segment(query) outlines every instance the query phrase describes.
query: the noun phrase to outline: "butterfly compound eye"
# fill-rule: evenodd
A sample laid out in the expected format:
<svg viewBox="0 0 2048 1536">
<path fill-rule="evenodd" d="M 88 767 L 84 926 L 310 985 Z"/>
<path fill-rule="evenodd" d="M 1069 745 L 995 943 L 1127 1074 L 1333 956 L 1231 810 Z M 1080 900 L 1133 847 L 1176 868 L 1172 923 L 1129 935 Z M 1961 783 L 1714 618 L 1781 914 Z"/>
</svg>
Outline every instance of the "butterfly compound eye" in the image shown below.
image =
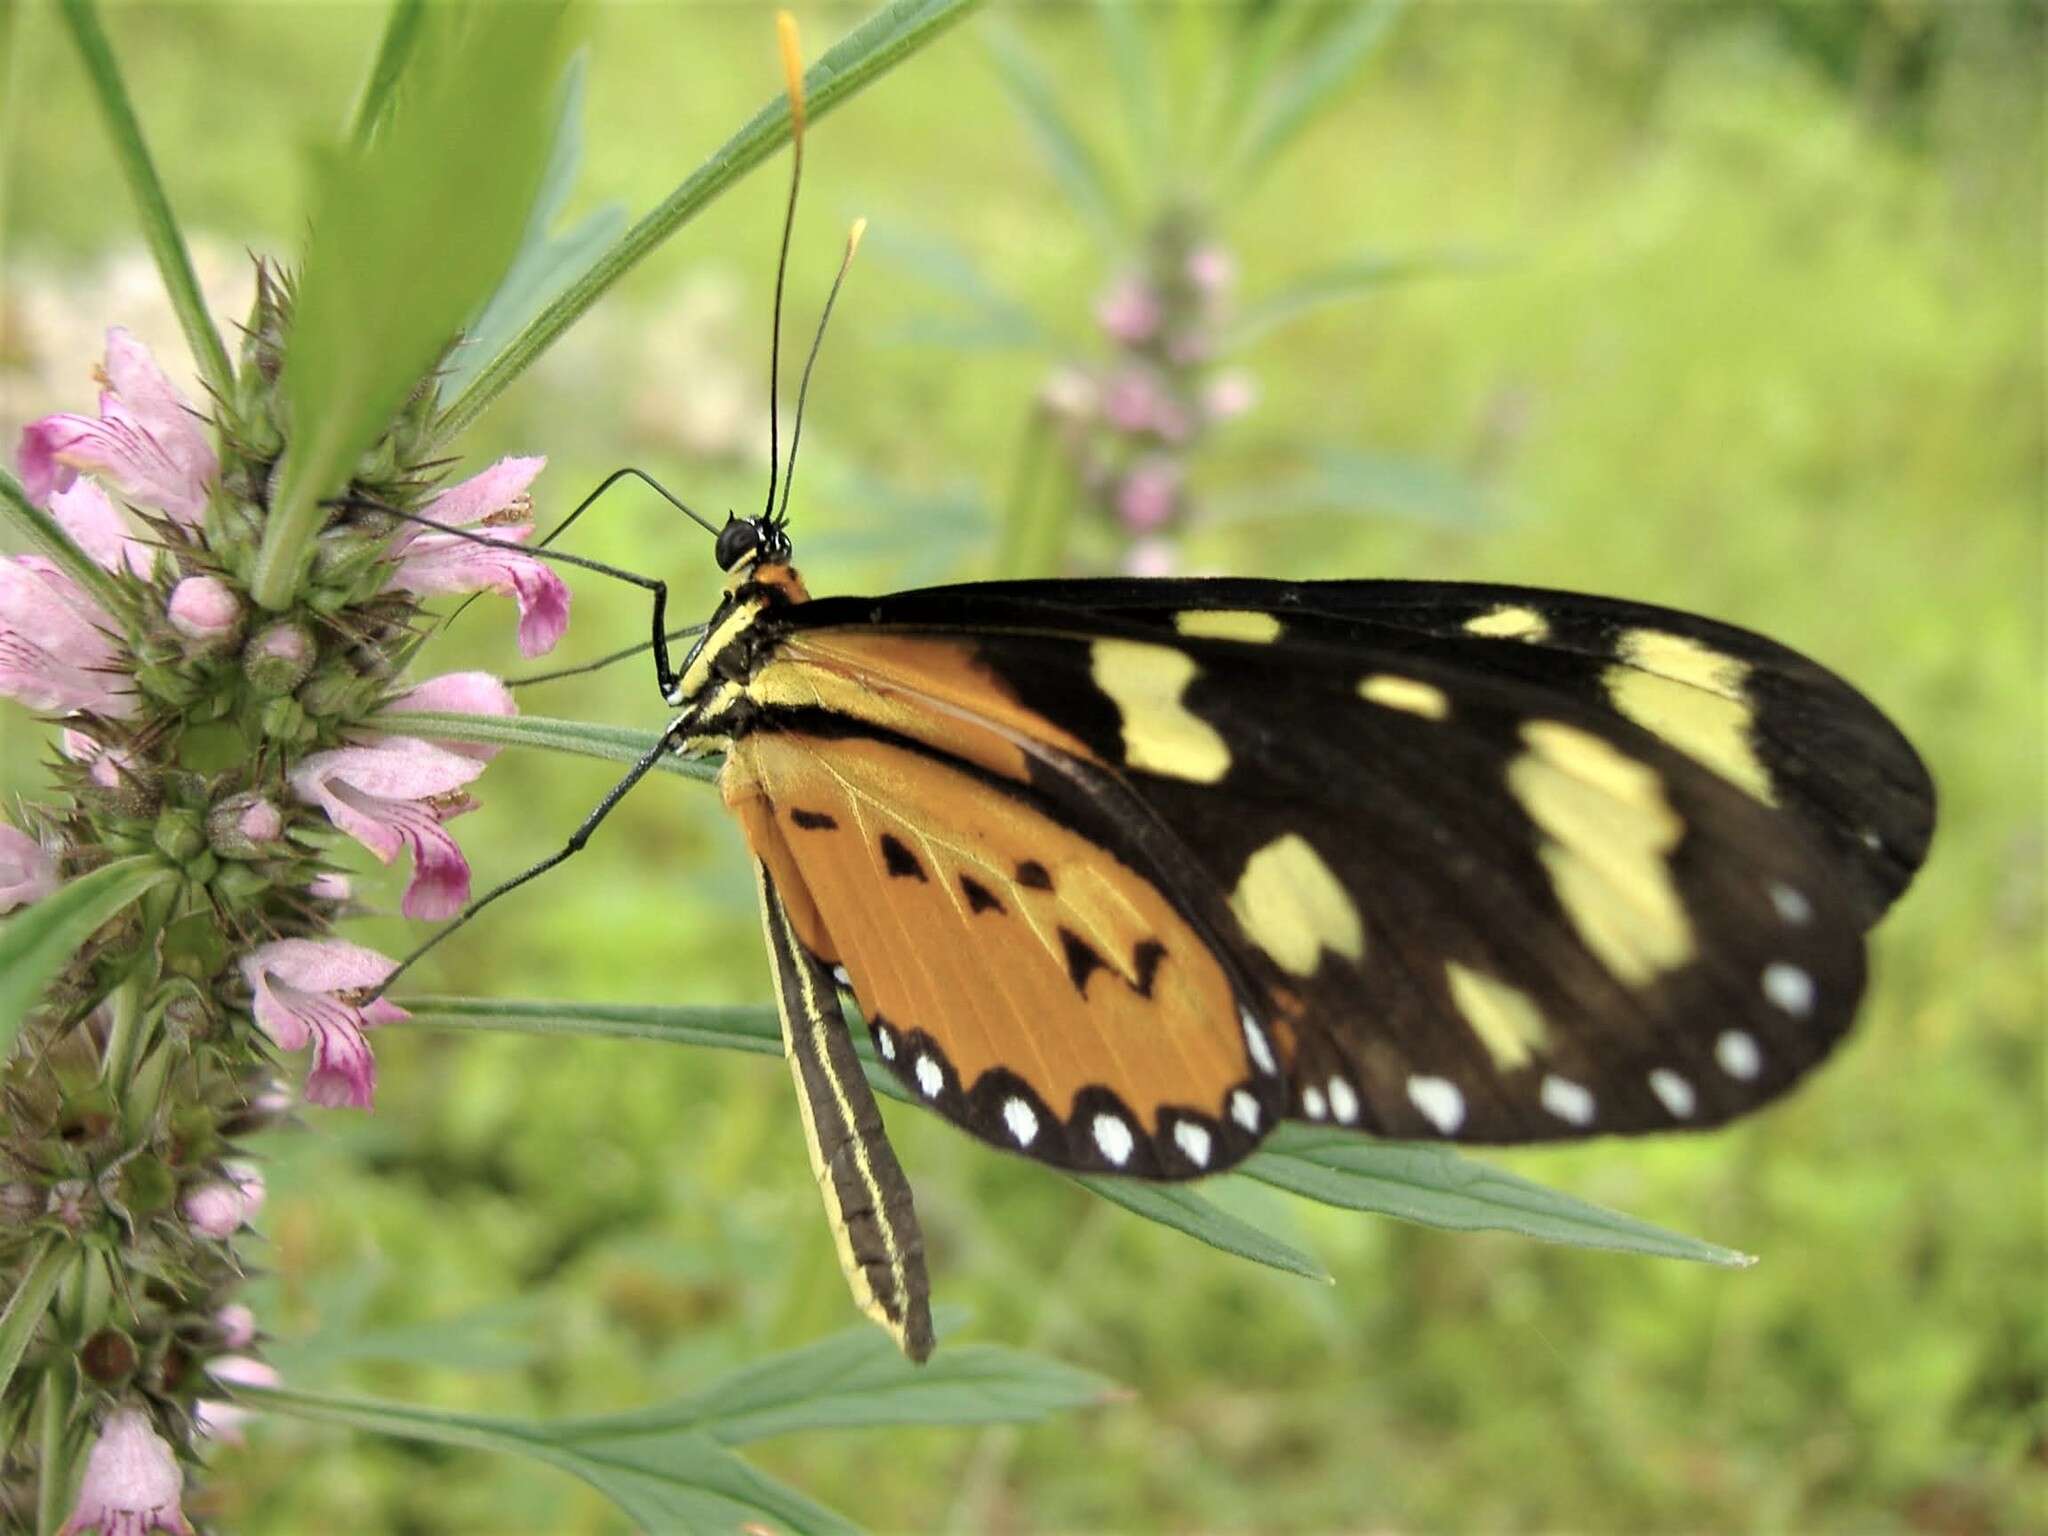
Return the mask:
<svg viewBox="0 0 2048 1536">
<path fill-rule="evenodd" d="M 718 535 L 715 550 L 715 560 L 722 571 L 730 571 L 739 561 L 756 552 L 760 543 L 760 531 L 753 521 L 731 518 Z"/>
</svg>

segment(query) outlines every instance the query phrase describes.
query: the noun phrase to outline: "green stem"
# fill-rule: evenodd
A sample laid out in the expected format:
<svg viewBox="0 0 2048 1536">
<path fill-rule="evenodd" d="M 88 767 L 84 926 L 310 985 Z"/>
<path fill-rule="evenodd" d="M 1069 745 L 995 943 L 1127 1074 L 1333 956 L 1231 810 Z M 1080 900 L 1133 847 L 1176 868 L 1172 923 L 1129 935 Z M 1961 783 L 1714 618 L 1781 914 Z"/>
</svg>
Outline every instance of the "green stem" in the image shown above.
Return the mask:
<svg viewBox="0 0 2048 1536">
<path fill-rule="evenodd" d="M 370 74 L 366 80 L 354 115 L 350 133 L 351 142 L 359 150 L 367 144 L 386 108 L 416 44 L 425 15 L 424 0 L 394 0 Z"/>
<path fill-rule="evenodd" d="M 55 1536 L 67 1516 L 71 1495 L 71 1459 L 68 1453 L 68 1422 L 74 1386 L 66 1369 L 54 1365 L 44 1372 L 38 1401 L 40 1448 L 38 1471 L 37 1529 L 39 1536 Z"/>
<path fill-rule="evenodd" d="M 12 522 L 35 544 L 39 551 L 61 567 L 102 609 L 115 616 L 126 612 L 129 598 L 120 581 L 81 550 L 48 511 L 32 504 L 20 482 L 4 469 L 0 469 L 0 517 Z"/>
<path fill-rule="evenodd" d="M 155 168 L 115 60 L 91 0 L 60 0 L 60 6 L 95 92 L 116 157 L 136 203 L 144 236 L 154 257 L 206 388 L 220 401 L 232 399 L 233 375 L 227 352 L 207 310 L 183 237 Z"/>
<path fill-rule="evenodd" d="M 444 444 L 460 433 L 603 293 L 732 184 L 776 152 L 789 138 L 790 116 L 787 98 L 779 98 L 761 108 L 749 122 L 558 296 L 478 372 L 436 424 L 435 444 Z M 807 123 L 813 125 L 906 57 L 921 49 L 980 0 L 897 0 L 831 47 L 804 76 Z"/>
<path fill-rule="evenodd" d="M 658 739 L 656 733 L 629 727 L 602 725 L 537 716 L 505 717 L 429 711 L 397 711 L 380 714 L 361 722 L 365 729 L 430 739 L 489 745 L 537 748 L 619 763 L 632 763 L 646 754 Z M 708 782 L 716 781 L 723 759 L 690 759 L 667 755 L 656 764 L 656 770 Z"/>
</svg>

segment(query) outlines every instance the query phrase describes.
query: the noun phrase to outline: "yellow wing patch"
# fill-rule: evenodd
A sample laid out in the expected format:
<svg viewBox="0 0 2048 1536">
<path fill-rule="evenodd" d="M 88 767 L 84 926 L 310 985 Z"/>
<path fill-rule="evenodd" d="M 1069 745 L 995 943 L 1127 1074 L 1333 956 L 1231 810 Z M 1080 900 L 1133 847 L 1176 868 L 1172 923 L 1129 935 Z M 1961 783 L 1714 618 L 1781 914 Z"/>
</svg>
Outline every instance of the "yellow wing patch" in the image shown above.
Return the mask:
<svg viewBox="0 0 2048 1536">
<path fill-rule="evenodd" d="M 1447 974 L 1453 1003 L 1483 1044 L 1496 1066 L 1506 1073 L 1529 1065 L 1534 1053 L 1546 1047 L 1547 1031 L 1543 1016 L 1533 1000 L 1514 987 L 1454 962 L 1447 962 Z"/>
<path fill-rule="evenodd" d="M 1362 679 L 1357 686 L 1359 696 L 1370 702 L 1433 720 L 1443 720 L 1449 716 L 1449 700 L 1442 690 L 1422 682 L 1389 674 L 1373 674 Z"/>
<path fill-rule="evenodd" d="M 1169 646 L 1117 639 L 1095 641 L 1090 648 L 1093 683 L 1118 707 L 1126 765 L 1197 783 L 1216 783 L 1229 772 L 1231 757 L 1227 744 L 1213 727 L 1185 707 L 1182 697 L 1201 670 L 1192 656 Z"/>
<path fill-rule="evenodd" d="M 1468 633 L 1484 637 L 1512 639 L 1533 643 L 1545 640 L 1551 632 L 1547 620 L 1537 610 L 1523 605 L 1503 604 L 1466 621 L 1462 628 Z"/>
<path fill-rule="evenodd" d="M 1323 859 L 1303 837 L 1290 832 L 1265 845 L 1248 859 L 1231 900 L 1231 907 L 1254 942 L 1283 969 L 1304 977 L 1315 972 L 1325 948 L 1355 962 L 1364 957 L 1365 933 L 1358 909 Z"/>
<path fill-rule="evenodd" d="M 1250 643 L 1272 643 L 1284 632 L 1282 622 L 1272 614 L 1251 610 L 1198 610 L 1178 612 L 1173 620 L 1177 632 L 1186 636 L 1224 639 Z"/>
<path fill-rule="evenodd" d="M 1776 803 L 1770 776 L 1757 754 L 1753 737 L 1755 715 L 1747 688 L 1748 665 L 1688 638 L 1654 630 L 1639 629 L 1626 632 L 1617 651 L 1622 661 L 1606 670 L 1603 681 L 1614 709 L 1676 749 L 1703 764 L 1765 804 Z"/>
<path fill-rule="evenodd" d="M 1683 835 L 1683 822 L 1669 804 L 1657 773 L 1591 733 L 1559 722 L 1535 721 L 1521 730 L 1528 750 L 1509 764 L 1508 781 L 1512 793 L 1547 837 L 1539 853 L 1557 897 L 1588 949 L 1626 983 L 1641 985 L 1690 960 L 1695 952 L 1694 934 L 1674 881 L 1668 857 Z"/>
</svg>

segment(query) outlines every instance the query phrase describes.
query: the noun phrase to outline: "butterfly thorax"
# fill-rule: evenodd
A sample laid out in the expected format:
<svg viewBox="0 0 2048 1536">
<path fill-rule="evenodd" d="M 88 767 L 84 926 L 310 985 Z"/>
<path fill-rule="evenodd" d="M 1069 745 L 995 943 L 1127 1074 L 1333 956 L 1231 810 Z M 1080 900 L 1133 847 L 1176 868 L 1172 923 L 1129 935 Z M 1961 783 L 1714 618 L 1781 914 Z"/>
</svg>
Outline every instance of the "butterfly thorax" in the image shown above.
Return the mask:
<svg viewBox="0 0 2048 1536">
<path fill-rule="evenodd" d="M 786 561 L 742 560 L 728 575 L 723 596 L 696 645 L 687 656 L 668 702 L 680 709 L 678 755 L 693 757 L 723 754 L 752 715 L 746 687 L 761 663 L 787 632 L 785 617 L 790 609 L 809 600 L 799 573 Z"/>
</svg>

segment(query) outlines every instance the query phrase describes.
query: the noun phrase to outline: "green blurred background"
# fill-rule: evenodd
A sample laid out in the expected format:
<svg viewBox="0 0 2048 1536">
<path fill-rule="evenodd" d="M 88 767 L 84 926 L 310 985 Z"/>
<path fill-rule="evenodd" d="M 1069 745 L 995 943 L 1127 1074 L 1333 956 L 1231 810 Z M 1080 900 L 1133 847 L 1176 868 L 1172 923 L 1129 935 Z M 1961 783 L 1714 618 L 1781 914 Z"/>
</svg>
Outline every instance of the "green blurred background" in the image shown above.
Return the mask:
<svg viewBox="0 0 2048 1536">
<path fill-rule="evenodd" d="M 1127 1384 L 1123 1401 L 1028 1431 L 907 1431 L 770 1443 L 758 1461 L 878 1530 L 2022 1530 L 2048 1522 L 2043 1148 L 2043 36 L 2038 7 L 1856 6 L 1421 5 L 1292 152 L 1218 217 L 1250 297 L 1359 250 L 1474 249 L 1500 261 L 1310 315 L 1251 353 L 1260 404 L 1204 445 L 1193 487 L 1233 515 L 1183 537 L 1191 570 L 1505 579 L 1629 594 L 1758 627 L 1854 678 L 1922 747 L 1944 796 L 1933 862 L 1875 941 L 1875 978 L 1860 1031 L 1804 1092 L 1721 1135 L 1494 1158 L 1577 1193 L 1763 1256 L 1740 1274 L 1417 1230 L 1220 1182 L 1215 1198 L 1293 1235 L 1337 1275 L 1331 1289 L 1231 1261 L 906 1111 L 889 1118 L 918 1190 L 940 1302 L 966 1311 L 960 1334 L 1046 1350 Z M 849 1321 L 781 1065 L 652 1046 L 414 1035 L 383 1036 L 376 1113 L 312 1112 L 310 1131 L 273 1135 L 256 1305 L 292 1383 L 547 1415 L 632 1407 Z M 873 221 L 814 394 L 794 530 L 814 590 L 880 589 L 985 570 L 1020 436 L 1048 367 L 1091 350 L 1092 304 L 1130 255 L 1096 241 L 1036 154 L 972 20 L 818 129 L 791 277 L 792 332 L 807 334 L 851 216 Z M 632 461 L 710 510 L 757 498 L 779 169 L 746 182 L 650 261 L 484 420 L 468 453 L 546 452 L 543 513 Z M 108 21 L 178 208 L 225 303 L 247 291 L 245 249 L 289 255 L 301 228 L 302 148 L 342 119 L 382 18 L 371 5 L 116 7 Z M 524 997 L 703 1002 L 767 997 L 741 842 L 704 786 L 662 780 L 639 791 L 581 859 L 439 951 L 421 989 Z M 101 326 L 127 322 L 181 361 L 75 66 L 45 6 L 8 10 L 1 425 L 87 404 Z M 199 1508 L 223 1530 L 609 1532 L 619 1518 L 556 1473 L 278 1421 L 224 1452 Z M 656 200 L 771 92 L 778 78 L 765 6 L 592 6 L 584 206 Z M 491 768 L 459 836 L 485 881 L 551 849 L 611 780 L 603 764 L 508 754 Z M 716 590 L 702 535 L 626 495 L 587 522 L 574 547 L 668 577 L 686 614 Z M 1092 13 L 1078 6 L 1007 12 L 1077 118 L 1114 144 L 1120 107 Z M 1431 465 L 1454 494 L 1379 494 L 1340 509 L 1258 499 L 1329 445 Z M 1046 321 L 1065 350 L 952 343 L 963 263 Z M 632 666 L 524 695 L 528 711 L 656 726 L 651 678 Z M 631 594 L 580 576 L 565 663 L 633 642 L 645 621 Z M 520 670 L 502 604 L 485 602 L 432 650 L 427 667 Z M 1226 8 L 1150 7 L 1163 71 L 1199 83 Z M 43 738 L 9 707 L 0 788 L 32 793 Z M 814 55 L 860 13 L 816 5 L 801 11 Z M 1148 198 L 1175 190 L 1160 168 L 1123 162 Z M 409 926 L 389 919 L 357 935 L 398 953 Z"/>
</svg>

